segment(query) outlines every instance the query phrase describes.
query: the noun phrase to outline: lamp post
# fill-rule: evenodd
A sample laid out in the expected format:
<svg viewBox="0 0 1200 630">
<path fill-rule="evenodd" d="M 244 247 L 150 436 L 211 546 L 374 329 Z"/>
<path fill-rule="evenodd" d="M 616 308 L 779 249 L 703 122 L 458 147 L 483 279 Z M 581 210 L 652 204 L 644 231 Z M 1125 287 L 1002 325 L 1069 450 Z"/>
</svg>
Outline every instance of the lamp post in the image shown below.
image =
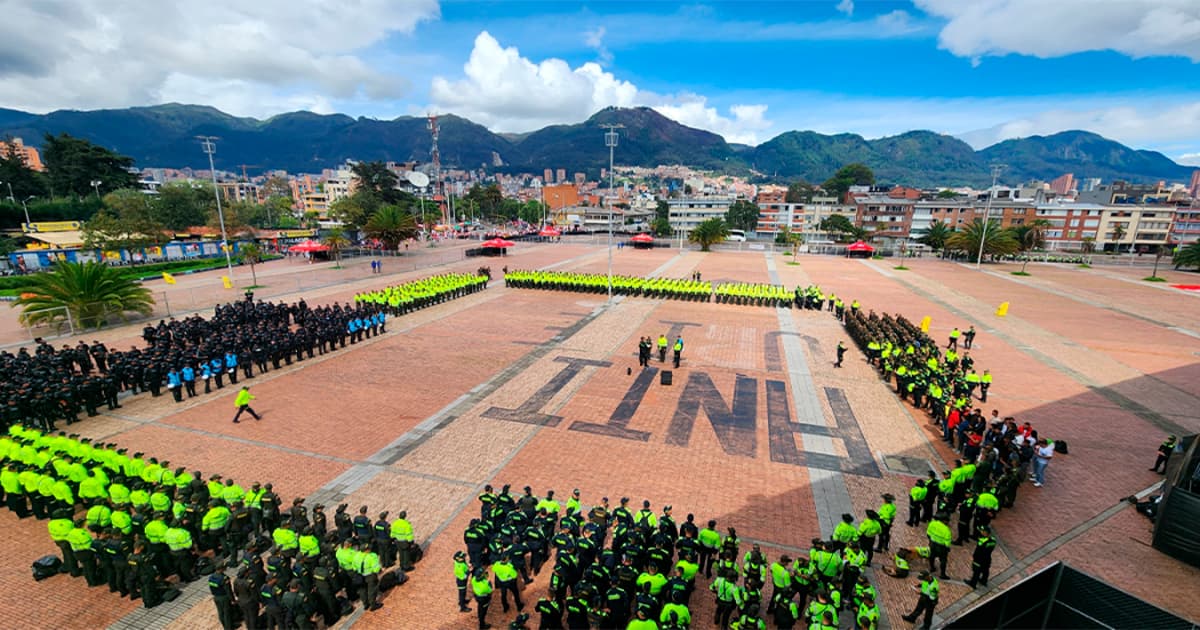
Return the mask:
<svg viewBox="0 0 1200 630">
<path fill-rule="evenodd" d="M 976 269 L 980 268 L 986 240 L 987 231 L 990 221 L 990 214 L 992 201 L 997 183 L 998 176 L 1005 166 L 1002 164 L 994 164 L 991 166 L 992 180 L 992 185 L 989 189 L 985 207 L 985 213 L 979 251 L 976 263 Z"/>
<path fill-rule="evenodd" d="M 232 282 L 233 276 L 229 242 L 226 231 L 220 194 L 215 173 L 215 166 L 213 156 L 216 150 L 214 140 L 219 139 L 214 136 L 196 136 L 201 142 L 203 152 L 207 154 L 210 165 L 210 173 L 214 189 L 214 193 L 216 200 L 219 222 L 222 238 L 222 248 L 225 254 L 230 281 Z"/>
<path fill-rule="evenodd" d="M 91 180 L 91 185 L 95 192 L 97 199 L 100 199 L 99 187 L 103 182 L 100 180 Z M 11 197 L 11 189 L 10 191 L 10 199 Z"/>
<path fill-rule="evenodd" d="M 6 182 L 8 189 L 9 193 L 8 198 L 10 202 L 15 204 L 15 201 L 12 187 L 11 182 Z"/>
<path fill-rule="evenodd" d="M 608 298 L 611 303 L 613 290 L 612 275 L 613 220 L 613 204 L 612 197 L 614 186 L 614 173 L 613 169 L 615 148 L 618 144 L 619 135 L 616 130 L 625 126 L 619 124 L 601 125 L 608 130 L 604 136 L 606 145 L 610 151 L 610 165 L 609 169 L 610 181 L 610 186 L 608 204 L 608 275 L 607 280 Z"/>
<path fill-rule="evenodd" d="M 24 212 L 26 224 L 30 224 L 31 222 L 26 202 L 37 197 L 35 195 L 31 195 L 22 200 L 22 205 Z"/>
</svg>

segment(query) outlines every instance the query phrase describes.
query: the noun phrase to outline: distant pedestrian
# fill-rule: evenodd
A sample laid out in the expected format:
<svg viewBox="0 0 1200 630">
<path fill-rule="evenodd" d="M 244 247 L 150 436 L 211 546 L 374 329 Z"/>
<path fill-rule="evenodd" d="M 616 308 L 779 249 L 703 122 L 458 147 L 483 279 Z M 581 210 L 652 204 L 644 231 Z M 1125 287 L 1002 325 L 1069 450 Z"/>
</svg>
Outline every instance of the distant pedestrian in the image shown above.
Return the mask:
<svg viewBox="0 0 1200 630">
<path fill-rule="evenodd" d="M 1039 439 L 1036 443 L 1033 464 L 1034 487 L 1043 487 L 1045 480 L 1045 470 L 1054 454 L 1054 447 L 1053 443 L 1046 439 Z"/>
<path fill-rule="evenodd" d="M 844 355 L 846 353 L 847 349 L 844 342 L 839 341 L 837 348 L 837 360 L 834 367 L 837 368 L 841 368 L 842 366 Z"/>
<path fill-rule="evenodd" d="M 1167 469 L 1167 464 L 1175 448 L 1177 440 L 1176 436 L 1170 435 L 1158 448 L 1158 454 L 1154 466 L 1148 470 L 1165 474 Z"/>
<path fill-rule="evenodd" d="M 681 335 L 676 340 L 673 346 L 673 364 L 675 369 L 680 368 L 681 355 L 683 348 L 683 343 Z"/>
<path fill-rule="evenodd" d="M 243 412 L 248 412 L 256 421 L 262 419 L 250 406 L 250 402 L 257 397 L 249 394 L 249 386 L 243 386 L 236 396 L 235 401 L 235 407 L 238 409 L 232 422 L 237 423 L 241 421 L 239 419 Z"/>
</svg>

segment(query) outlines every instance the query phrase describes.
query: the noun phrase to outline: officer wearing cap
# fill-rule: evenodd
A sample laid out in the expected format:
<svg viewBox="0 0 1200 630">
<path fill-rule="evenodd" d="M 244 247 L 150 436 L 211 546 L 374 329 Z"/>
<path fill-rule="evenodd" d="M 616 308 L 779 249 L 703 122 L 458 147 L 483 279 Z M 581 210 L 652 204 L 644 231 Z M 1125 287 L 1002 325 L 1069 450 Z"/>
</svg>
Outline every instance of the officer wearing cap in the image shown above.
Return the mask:
<svg viewBox="0 0 1200 630">
<path fill-rule="evenodd" d="M 460 612 L 469 612 L 467 593 L 470 570 L 465 552 L 460 551 L 456 551 L 453 557 L 454 564 L 453 568 L 458 594 L 458 603 Z"/>
</svg>

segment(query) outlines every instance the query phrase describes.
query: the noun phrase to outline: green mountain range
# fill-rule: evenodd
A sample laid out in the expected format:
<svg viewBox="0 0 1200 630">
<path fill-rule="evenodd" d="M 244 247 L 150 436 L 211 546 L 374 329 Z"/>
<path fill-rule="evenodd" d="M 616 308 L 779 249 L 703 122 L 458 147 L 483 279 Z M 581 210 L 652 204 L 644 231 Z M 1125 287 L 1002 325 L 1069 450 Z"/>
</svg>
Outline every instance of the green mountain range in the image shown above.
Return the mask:
<svg viewBox="0 0 1200 630">
<path fill-rule="evenodd" d="M 440 116 L 440 155 L 444 167 L 539 173 L 546 168 L 588 173 L 593 178 L 609 164 L 601 125 L 622 125 L 615 161 L 617 165 L 649 167 L 671 163 L 744 175 L 754 171 L 773 181 L 824 181 L 842 165 L 861 161 L 874 169 L 878 181 L 919 186 L 987 185 L 990 163 L 1005 163 L 1004 181 L 1012 183 L 1034 179 L 1049 180 L 1071 171 L 1078 178 L 1186 181 L 1192 170 L 1154 151 L 1135 150 L 1087 131 L 1074 131 L 1005 141 L 978 151 L 956 137 L 919 130 L 872 140 L 853 134 L 826 135 L 810 131 L 787 131 L 755 147 L 727 143 L 720 135 L 680 124 L 648 108 L 606 108 L 582 123 L 551 126 L 525 134 L 498 134 L 459 116 Z M 135 158 L 139 166 L 207 168 L 207 161 L 195 136 L 206 135 L 219 137 L 215 160 L 219 169 L 256 173 L 276 168 L 299 174 L 333 167 L 348 159 L 428 162 L 431 142 L 425 118 L 404 116 L 389 121 L 296 111 L 261 120 L 231 116 L 212 107 L 166 103 L 158 106 L 92 111 L 57 111 L 41 115 L 0 108 L 0 137 L 15 136 L 37 146 L 45 133 L 77 135 Z"/>
</svg>

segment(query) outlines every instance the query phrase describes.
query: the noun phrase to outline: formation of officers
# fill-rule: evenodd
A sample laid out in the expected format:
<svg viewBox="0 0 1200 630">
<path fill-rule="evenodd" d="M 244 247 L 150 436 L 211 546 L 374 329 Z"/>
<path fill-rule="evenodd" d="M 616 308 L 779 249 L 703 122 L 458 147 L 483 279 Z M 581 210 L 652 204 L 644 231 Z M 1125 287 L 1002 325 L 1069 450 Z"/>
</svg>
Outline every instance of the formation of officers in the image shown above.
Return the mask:
<svg viewBox="0 0 1200 630">
<path fill-rule="evenodd" d="M 191 471 L 115 446 L 14 425 L 0 441 L 0 485 L 5 505 L 20 518 L 48 519 L 49 536 L 61 551 L 63 573 L 84 578 L 88 585 L 143 601 L 147 608 L 158 605 L 175 585 L 167 581 L 173 575 L 182 584 L 206 575 L 224 629 L 231 630 L 243 621 L 247 628 L 312 628 L 318 616 L 329 626 L 354 607 L 349 602 L 360 598 L 365 609 L 378 609 L 380 589 L 399 581 L 397 573 L 383 570 L 399 563 L 400 570 L 411 570 L 421 554 L 404 511 L 389 523 L 387 511 L 372 519 L 365 505 L 352 517 L 345 504 L 337 507 L 331 524 L 323 505 L 314 505 L 311 515 L 299 497 L 286 509 L 270 483 L 245 488 L 216 474 L 205 480 L 200 471 Z M 228 566 L 236 573 L 232 581 L 224 570 Z"/>
<path fill-rule="evenodd" d="M 393 315 L 397 316 L 485 289 L 490 278 L 484 274 L 447 273 L 378 290 L 356 294 L 354 300 L 356 304 L 372 305 Z"/>
<path fill-rule="evenodd" d="M 247 299 L 215 307 L 214 317 L 206 319 L 198 315 L 180 319 L 162 320 L 143 329 L 144 348 L 132 347 L 127 351 L 112 351 L 98 341 L 89 346 L 81 341 L 75 348 L 65 345 L 59 350 L 41 340 L 32 354 L 24 347 L 15 354 L 0 351 L 0 427 L 24 423 L 52 432 L 60 421 L 72 425 L 83 411 L 94 417 L 101 406 L 117 409 L 120 392 L 162 394 L 165 387 L 177 401 L 216 389 L 244 378 L 325 353 L 386 330 L 386 314 L 372 304 L 308 307 L 304 300 L 291 304 L 254 301 L 248 294 Z"/>
<path fill-rule="evenodd" d="M 636 630 L 711 627 L 745 630 L 766 628 L 768 619 L 778 628 L 837 629 L 840 615 L 850 614 L 856 627 L 871 630 L 878 625 L 877 591 L 863 573 L 878 540 L 887 549 L 895 506 L 887 502 L 856 527 L 848 514 L 832 540 L 814 540 L 807 557 L 768 558 L 758 545 L 743 544 L 731 526 L 722 535 L 713 519 L 701 525 L 691 513 L 678 522 L 669 504 L 656 511 L 647 500 L 636 511 L 625 497 L 613 508 L 607 497 L 585 510 L 578 489 L 562 504 L 552 491 L 537 497 L 528 486 L 517 496 L 505 485 L 497 494 L 489 484 L 480 496 L 480 517 L 471 521 L 463 536 L 466 549 L 454 555 L 459 611 L 470 612 L 473 597 L 479 629 L 489 628 L 488 617 L 497 595 L 505 614 L 512 608 L 522 614 L 527 604 L 521 598 L 522 584 L 534 583 L 534 577 L 548 572 L 548 594 L 532 604 L 541 629 L 615 628 Z M 703 578 L 716 603 L 713 621 L 694 619 L 691 608 Z M 509 628 L 526 628 L 527 615 L 519 614 Z"/>
<path fill-rule="evenodd" d="M 658 278 L 645 278 L 632 276 L 612 275 L 611 280 L 613 294 L 657 298 L 662 298 L 704 302 L 711 301 L 713 294 L 712 282 L 699 280 L 694 276 L 690 279 Z M 592 274 L 569 272 L 526 270 L 507 270 L 504 275 L 505 285 L 513 287 L 591 293 L 607 293 L 609 285 L 609 276 L 605 274 Z"/>
</svg>

